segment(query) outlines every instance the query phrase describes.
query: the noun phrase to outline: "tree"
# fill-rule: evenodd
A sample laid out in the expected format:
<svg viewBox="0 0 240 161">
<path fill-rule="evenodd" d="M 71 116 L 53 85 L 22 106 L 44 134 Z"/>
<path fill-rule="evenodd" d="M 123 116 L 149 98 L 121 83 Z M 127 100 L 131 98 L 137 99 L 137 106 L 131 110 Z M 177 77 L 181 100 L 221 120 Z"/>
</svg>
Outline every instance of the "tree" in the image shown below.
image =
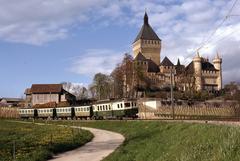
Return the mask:
<svg viewBox="0 0 240 161">
<path fill-rule="evenodd" d="M 88 92 L 87 88 L 81 85 L 76 83 L 67 82 L 63 82 L 60 84 L 62 84 L 64 89 L 69 92 L 76 96 L 76 98 L 80 100 L 80 99 L 84 99 L 88 98 Z"/>
<path fill-rule="evenodd" d="M 99 100 L 104 99 L 110 98 L 112 93 L 111 91 L 112 89 L 112 80 L 110 76 L 105 74 L 100 73 L 96 73 L 93 80 L 93 84 L 91 84 L 92 91 L 96 90 L 96 95 Z"/>
<path fill-rule="evenodd" d="M 123 87 L 124 97 L 131 97 L 133 96 L 134 78 L 134 69 L 133 58 L 130 54 L 126 53 L 125 54 L 123 60 L 121 64 L 121 68 L 123 73 L 124 86 Z"/>
<path fill-rule="evenodd" d="M 118 64 L 111 74 L 111 76 L 113 80 L 113 97 L 116 98 L 123 98 L 124 96 L 124 90 L 123 92 L 124 84 L 124 76 L 123 76 L 124 74 L 122 68 L 123 67 L 119 64 Z"/>
</svg>

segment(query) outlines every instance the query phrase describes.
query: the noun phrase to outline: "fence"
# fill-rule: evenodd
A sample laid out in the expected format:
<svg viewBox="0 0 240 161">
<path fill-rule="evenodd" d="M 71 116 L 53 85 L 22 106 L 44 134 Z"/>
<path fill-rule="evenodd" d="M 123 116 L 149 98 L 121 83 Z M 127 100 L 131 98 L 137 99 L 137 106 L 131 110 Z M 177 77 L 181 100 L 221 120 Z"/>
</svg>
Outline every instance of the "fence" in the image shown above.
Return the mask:
<svg viewBox="0 0 240 161">
<path fill-rule="evenodd" d="M 239 105 L 229 106 L 221 106 L 217 107 L 211 106 L 196 106 L 198 105 L 192 106 L 188 106 L 184 105 L 186 106 L 172 106 L 174 107 L 168 106 L 160 106 L 155 109 L 150 108 L 145 106 L 140 106 L 139 111 L 139 117 L 145 119 L 194 119 L 213 120 L 215 119 L 220 120 L 218 119 L 225 120 L 239 120 L 240 118 L 240 109 Z"/>
<path fill-rule="evenodd" d="M 0 118 L 19 118 L 19 115 L 18 108 L 14 107 L 0 107 Z"/>
</svg>

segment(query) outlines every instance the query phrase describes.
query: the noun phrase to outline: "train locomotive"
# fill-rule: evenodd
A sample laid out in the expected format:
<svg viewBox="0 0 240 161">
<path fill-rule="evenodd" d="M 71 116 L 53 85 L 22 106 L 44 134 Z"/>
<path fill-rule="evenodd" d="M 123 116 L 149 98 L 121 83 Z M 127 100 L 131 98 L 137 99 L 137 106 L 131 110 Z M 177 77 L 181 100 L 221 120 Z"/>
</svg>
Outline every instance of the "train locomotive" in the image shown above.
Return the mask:
<svg viewBox="0 0 240 161">
<path fill-rule="evenodd" d="M 125 100 L 118 100 L 114 101 L 106 100 L 96 102 L 90 105 L 79 106 L 59 107 L 37 108 L 23 108 L 19 109 L 19 112 L 20 118 L 25 119 L 33 118 L 36 119 L 40 118 L 41 119 L 112 119 L 133 118 L 137 118 L 138 109 L 136 100 L 127 100 L 123 99 Z"/>
</svg>

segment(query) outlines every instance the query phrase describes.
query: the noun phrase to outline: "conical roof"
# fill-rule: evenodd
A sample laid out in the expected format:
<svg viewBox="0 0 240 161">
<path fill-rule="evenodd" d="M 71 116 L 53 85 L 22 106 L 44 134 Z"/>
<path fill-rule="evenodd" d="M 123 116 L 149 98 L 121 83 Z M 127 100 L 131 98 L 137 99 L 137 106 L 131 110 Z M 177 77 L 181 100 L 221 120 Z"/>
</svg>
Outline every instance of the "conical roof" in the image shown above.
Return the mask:
<svg viewBox="0 0 240 161">
<path fill-rule="evenodd" d="M 143 24 L 141 29 L 134 41 L 133 43 L 140 39 L 149 40 L 157 40 L 161 41 L 160 39 L 149 24 L 148 21 L 148 16 L 146 12 L 145 11 L 144 20 L 144 24 Z"/>
</svg>

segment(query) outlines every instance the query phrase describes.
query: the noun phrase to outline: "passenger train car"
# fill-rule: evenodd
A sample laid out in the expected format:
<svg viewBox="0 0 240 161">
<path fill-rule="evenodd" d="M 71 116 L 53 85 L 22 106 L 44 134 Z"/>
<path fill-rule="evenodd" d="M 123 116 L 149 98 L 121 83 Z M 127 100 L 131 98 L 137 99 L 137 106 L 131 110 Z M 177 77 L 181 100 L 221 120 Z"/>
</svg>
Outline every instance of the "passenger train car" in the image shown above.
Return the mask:
<svg viewBox="0 0 240 161">
<path fill-rule="evenodd" d="M 23 108 L 19 109 L 19 113 L 21 118 L 26 118 L 24 119 L 33 118 L 37 118 L 48 119 L 46 118 L 55 119 L 60 119 L 58 118 L 65 119 L 121 119 L 126 117 L 127 118 L 132 117 L 130 118 L 135 118 L 137 117 L 138 109 L 136 100 L 122 100 L 114 101 L 107 100 L 103 101 L 99 101 L 91 105 L 77 106 L 67 107 L 63 107 L 41 108 Z"/>
<path fill-rule="evenodd" d="M 93 105 L 93 111 L 95 119 L 108 119 L 113 118 L 121 119 L 125 117 L 137 118 L 138 109 L 136 100 L 122 100 L 120 101 L 100 101 Z"/>
</svg>

